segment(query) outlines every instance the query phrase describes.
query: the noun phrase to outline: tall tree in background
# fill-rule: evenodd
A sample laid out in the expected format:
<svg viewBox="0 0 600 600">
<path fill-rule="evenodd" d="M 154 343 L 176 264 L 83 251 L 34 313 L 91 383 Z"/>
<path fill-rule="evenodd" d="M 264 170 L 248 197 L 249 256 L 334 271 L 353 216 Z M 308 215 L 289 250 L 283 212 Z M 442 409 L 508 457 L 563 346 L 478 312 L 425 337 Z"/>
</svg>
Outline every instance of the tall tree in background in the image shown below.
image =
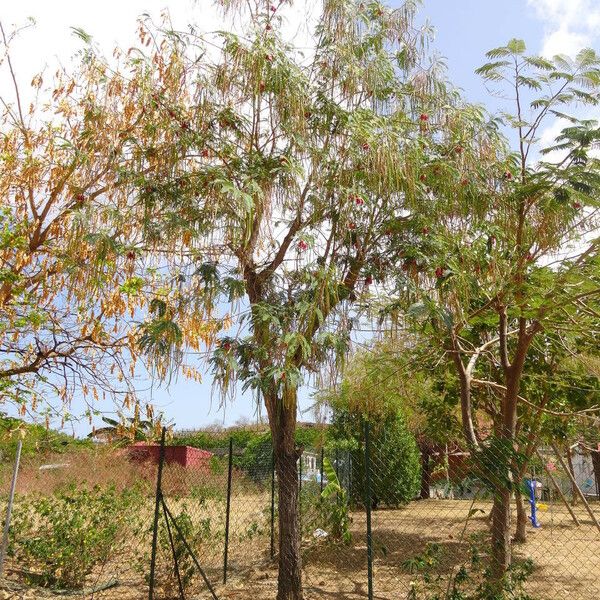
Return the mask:
<svg viewBox="0 0 600 600">
<path fill-rule="evenodd" d="M 498 586 L 511 565 L 510 500 L 513 487 L 511 465 L 516 465 L 517 419 L 536 409 L 523 401 L 523 376 L 535 343 L 542 354 L 550 337 L 569 348 L 569 330 L 597 339 L 599 324 L 595 304 L 600 293 L 598 211 L 600 188 L 600 165 L 591 152 L 600 136 L 596 122 L 579 119 L 570 112 L 575 105 L 597 105 L 600 88 L 600 58 L 591 50 L 584 50 L 573 60 L 559 56 L 551 60 L 527 55 L 524 43 L 513 39 L 508 45 L 488 52 L 490 62 L 477 71 L 489 82 L 500 85 L 514 103 L 514 110 L 500 116 L 517 135 L 517 151 L 508 154 L 499 142 L 492 154 L 487 144 L 474 144 L 468 139 L 457 139 L 452 161 L 431 161 L 430 201 L 421 217 L 432 221 L 415 250 L 419 273 L 416 288 L 422 290 L 422 300 L 412 307 L 411 315 L 418 317 L 455 366 L 460 384 L 463 432 L 474 454 L 503 465 L 495 477 L 492 523 L 492 577 Z M 486 406 L 493 423 L 494 436 L 485 440 L 478 430 L 484 399 L 473 395 L 473 387 L 491 365 L 497 380 L 484 384 L 495 389 L 496 401 Z M 554 146 L 540 149 L 540 127 L 555 118 L 563 119 L 564 127 Z M 460 174 L 453 190 L 439 175 L 457 170 Z"/>
<path fill-rule="evenodd" d="M 225 394 L 240 385 L 254 391 L 266 409 L 274 443 L 279 493 L 279 600 L 302 598 L 297 463 L 301 450 L 294 445 L 299 386 L 329 358 L 342 361 L 348 347 L 352 303 L 385 275 L 391 253 L 410 241 L 404 223 L 404 210 L 417 200 L 417 164 L 423 152 L 419 140 L 435 91 L 443 102 L 444 88 L 433 84 L 435 66 L 420 66 L 423 34 L 413 28 L 414 4 L 410 2 L 393 11 L 378 3 L 325 0 L 314 23 L 310 23 L 305 52 L 284 41 L 286 3 L 254 2 L 225 2 L 226 7 L 242 10 L 243 31 L 201 38 L 193 32 L 142 31 L 142 39 L 150 44 L 150 54 L 140 64 L 159 81 L 147 85 L 153 109 L 162 113 L 161 131 L 174 137 L 162 152 L 146 147 L 165 168 L 147 177 L 142 162 L 135 180 L 139 190 L 138 202 L 113 217 L 119 222 L 140 224 L 146 252 L 159 257 L 176 275 L 171 283 L 180 309 L 190 314 L 216 309 L 226 318 L 217 348 L 212 355 L 215 382 Z M 165 331 L 183 329 L 167 304 L 158 298 L 153 304 L 158 319 L 145 323 L 142 345 L 165 367 L 178 339 L 165 339 Z M 238 335 L 226 329 L 230 323 L 238 325 Z"/>
</svg>

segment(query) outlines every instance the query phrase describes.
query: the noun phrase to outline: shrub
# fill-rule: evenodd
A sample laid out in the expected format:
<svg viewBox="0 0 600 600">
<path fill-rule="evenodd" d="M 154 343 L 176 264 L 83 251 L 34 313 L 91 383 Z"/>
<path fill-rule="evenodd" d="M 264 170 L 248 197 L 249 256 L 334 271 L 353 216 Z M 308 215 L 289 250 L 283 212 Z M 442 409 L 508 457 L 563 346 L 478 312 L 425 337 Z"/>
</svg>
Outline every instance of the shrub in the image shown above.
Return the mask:
<svg viewBox="0 0 600 600">
<path fill-rule="evenodd" d="M 348 498 L 346 490 L 342 486 L 334 468 L 329 460 L 325 457 L 323 466 L 328 482 L 321 494 L 322 504 L 321 511 L 325 528 L 329 532 L 330 536 L 333 541 L 340 541 L 347 544 L 351 543 L 351 535 L 350 528 L 351 518 L 349 512 Z"/>
<path fill-rule="evenodd" d="M 180 535 L 183 535 L 188 545 L 199 558 L 206 552 L 212 544 L 220 544 L 224 534 L 222 530 L 215 528 L 210 518 L 195 520 L 186 503 L 184 503 L 179 506 L 177 513 L 173 515 L 174 523 L 170 520 L 167 528 L 164 512 L 159 520 L 158 537 L 159 557 L 156 564 L 155 579 L 155 585 L 161 590 L 160 597 L 166 600 L 174 600 L 180 598 L 178 577 L 175 568 L 174 554 L 178 565 L 179 575 L 184 592 L 188 592 L 199 574 L 193 559 Z M 145 580 L 149 580 L 148 566 L 149 562 L 147 554 L 139 558 L 138 568 L 147 575 Z"/>
<path fill-rule="evenodd" d="M 371 498 L 374 507 L 380 504 L 396 507 L 406 503 L 415 497 L 419 489 L 421 468 L 418 448 L 415 438 L 408 429 L 401 413 L 398 412 L 370 425 L 370 448 Z M 363 504 L 365 496 L 365 468 L 364 431 L 361 415 L 353 414 L 339 409 L 334 416 L 334 434 L 339 439 L 353 440 L 357 443 L 350 452 L 352 470 L 351 500 L 357 504 Z"/>
<path fill-rule="evenodd" d="M 271 478 L 272 452 L 272 447 L 271 434 L 267 433 L 256 437 L 249 442 L 239 462 L 240 468 L 244 471 L 254 480 L 260 482 Z"/>
<path fill-rule="evenodd" d="M 22 439 L 22 457 L 38 454 L 59 454 L 74 450 L 93 448 L 93 443 L 89 440 L 79 440 L 63 433 L 57 432 L 47 428 L 43 425 L 27 423 L 20 419 L 8 416 L 0 410 L 0 462 L 7 462 L 12 465 L 15 455 L 18 440 Z"/>
<path fill-rule="evenodd" d="M 118 492 L 113 486 L 102 488 L 98 486 L 88 489 L 72 486 L 47 496 L 28 496 L 17 501 L 13 515 L 11 540 L 9 552 L 28 573 L 27 578 L 30 582 L 49 587 L 79 589 L 84 586 L 86 578 L 96 565 L 105 563 L 116 550 L 120 540 L 126 539 L 125 529 L 135 527 L 141 496 L 135 489 Z"/>
</svg>

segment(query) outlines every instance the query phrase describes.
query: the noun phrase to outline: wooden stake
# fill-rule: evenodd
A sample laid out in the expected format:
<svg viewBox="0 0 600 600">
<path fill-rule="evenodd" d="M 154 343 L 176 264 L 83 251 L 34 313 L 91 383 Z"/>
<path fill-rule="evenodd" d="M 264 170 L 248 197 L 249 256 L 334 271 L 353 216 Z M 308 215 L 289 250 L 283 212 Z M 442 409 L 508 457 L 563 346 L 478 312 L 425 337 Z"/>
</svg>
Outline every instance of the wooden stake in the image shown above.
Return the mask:
<svg viewBox="0 0 600 600">
<path fill-rule="evenodd" d="M 560 488 L 554 477 L 551 472 L 548 468 L 538 450 L 536 448 L 535 452 L 538 457 L 542 463 L 544 468 L 555 488 L 559 496 L 568 510 L 573 520 L 577 526 L 580 526 L 580 523 L 570 504 Z"/>
<path fill-rule="evenodd" d="M 551 444 L 552 449 L 556 454 L 559 461 L 562 467 L 567 474 L 573 485 L 574 489 L 584 505 L 593 522 L 600 533 L 600 524 L 596 518 L 587 500 L 577 484 L 576 480 L 575 480 L 565 463 L 565 462 L 557 448 L 555 444 Z"/>
</svg>

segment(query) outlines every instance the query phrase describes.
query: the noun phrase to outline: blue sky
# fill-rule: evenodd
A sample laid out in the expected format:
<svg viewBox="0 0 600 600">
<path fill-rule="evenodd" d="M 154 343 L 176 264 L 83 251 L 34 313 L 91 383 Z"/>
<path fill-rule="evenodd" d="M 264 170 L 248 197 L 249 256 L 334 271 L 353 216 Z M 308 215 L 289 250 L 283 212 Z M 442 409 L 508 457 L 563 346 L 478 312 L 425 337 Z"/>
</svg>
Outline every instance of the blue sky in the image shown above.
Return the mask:
<svg viewBox="0 0 600 600">
<path fill-rule="evenodd" d="M 441 55 L 446 57 L 451 80 L 462 89 L 469 101 L 484 102 L 491 108 L 498 108 L 500 101 L 489 96 L 482 82 L 474 73 L 474 69 L 483 64 L 485 51 L 504 44 L 512 37 L 524 38 L 530 51 L 545 54 L 565 53 L 572 54 L 584 46 L 600 47 L 600 1 L 589 0 L 424 0 L 419 19 L 428 19 L 436 29 L 434 48 Z M 101 3 L 82 2 L 77 0 L 56 0 L 49 2 L 38 0 L 22 0 L 17 3 L 0 0 L 0 18 L 6 26 L 15 23 L 23 23 L 28 16 L 36 17 L 37 25 L 15 52 L 18 72 L 25 74 L 24 80 L 48 61 L 48 57 L 65 62 L 76 49 L 77 43 L 70 34 L 69 26 L 80 26 L 93 35 L 97 43 L 108 52 L 115 42 L 122 45 L 133 43 L 136 17 L 144 11 L 156 15 L 166 6 L 177 24 L 185 24 L 191 13 L 201 11 L 203 21 L 218 26 L 218 20 L 211 8 L 209 0 L 108 0 Z M 207 375 L 201 385 L 181 378 L 168 388 L 157 388 L 145 393 L 146 399 L 152 399 L 179 428 L 200 426 L 216 422 L 231 424 L 241 418 L 254 418 L 256 410 L 251 398 L 240 396 L 224 409 L 219 407 L 218 399 L 211 400 L 211 381 Z M 86 422 L 76 426 L 76 433 L 82 434 L 90 430 Z M 311 404 L 305 392 L 302 399 L 303 408 Z"/>
<path fill-rule="evenodd" d="M 544 24 L 536 16 L 536 12 L 526 0 L 425 0 L 421 12 L 422 16 L 427 18 L 436 29 L 435 40 L 433 46 L 440 55 L 446 57 L 451 80 L 464 91 L 469 100 L 476 102 L 489 102 L 489 96 L 480 78 L 473 71 L 485 62 L 485 52 L 492 48 L 505 45 L 508 40 L 515 37 L 526 40 L 530 51 L 541 52 L 544 42 Z"/>
</svg>

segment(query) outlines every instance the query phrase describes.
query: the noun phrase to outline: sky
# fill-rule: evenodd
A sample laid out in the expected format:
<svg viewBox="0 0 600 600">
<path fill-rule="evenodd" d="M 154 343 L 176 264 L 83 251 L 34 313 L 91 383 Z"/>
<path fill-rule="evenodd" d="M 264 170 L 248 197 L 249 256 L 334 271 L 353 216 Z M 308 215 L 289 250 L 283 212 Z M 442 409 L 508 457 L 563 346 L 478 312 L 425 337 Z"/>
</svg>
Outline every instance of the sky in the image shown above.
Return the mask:
<svg viewBox="0 0 600 600">
<path fill-rule="evenodd" d="M 484 55 L 488 49 L 503 45 L 513 37 L 524 39 L 529 51 L 549 56 L 556 54 L 574 54 L 583 47 L 600 48 L 600 1 L 590 0 L 423 0 L 418 20 L 431 22 L 435 29 L 433 47 L 438 54 L 446 58 L 450 78 L 471 102 L 485 102 L 492 111 L 501 107 L 501 100 L 491 97 L 474 70 L 486 61 Z M 95 42 L 107 55 L 116 44 L 126 48 L 136 43 L 136 19 L 145 12 L 159 21 L 162 10 L 168 9 L 175 27 L 183 27 L 191 20 L 200 23 L 205 30 L 223 29 L 223 23 L 210 0 L 104 0 L 100 2 L 84 2 L 80 0 L 0 0 L 0 19 L 7 30 L 26 23 L 29 17 L 33 17 L 37 24 L 22 35 L 13 49 L 13 57 L 18 75 L 26 85 L 34 74 L 45 66 L 60 63 L 67 64 L 82 43 L 72 34 L 71 27 L 80 27 L 93 36 Z M 178 428 L 191 428 L 216 423 L 227 425 L 242 419 L 256 419 L 256 408 L 251 398 L 240 395 L 223 409 L 216 398 L 211 399 L 211 379 L 207 374 L 201 384 L 180 378 L 167 389 L 155 386 L 144 393 Z M 305 23 L 306 19 L 289 19 L 288 32 L 302 34 L 297 23 Z M 306 409 L 311 403 L 308 391 L 303 391 L 300 408 Z M 90 429 L 86 422 L 75 427 L 76 434 L 84 434 Z M 307 0 L 309 7 L 314 11 L 316 4 Z M 311 419 L 309 414 L 301 415 L 301 419 Z M 0 85 L 5 86 L 7 82 L 0 77 Z M 398 0 L 392 0 L 391 5 L 398 5 Z M 551 128 L 546 135 L 554 133 Z M 72 409 L 77 412 L 77 403 Z"/>
</svg>

